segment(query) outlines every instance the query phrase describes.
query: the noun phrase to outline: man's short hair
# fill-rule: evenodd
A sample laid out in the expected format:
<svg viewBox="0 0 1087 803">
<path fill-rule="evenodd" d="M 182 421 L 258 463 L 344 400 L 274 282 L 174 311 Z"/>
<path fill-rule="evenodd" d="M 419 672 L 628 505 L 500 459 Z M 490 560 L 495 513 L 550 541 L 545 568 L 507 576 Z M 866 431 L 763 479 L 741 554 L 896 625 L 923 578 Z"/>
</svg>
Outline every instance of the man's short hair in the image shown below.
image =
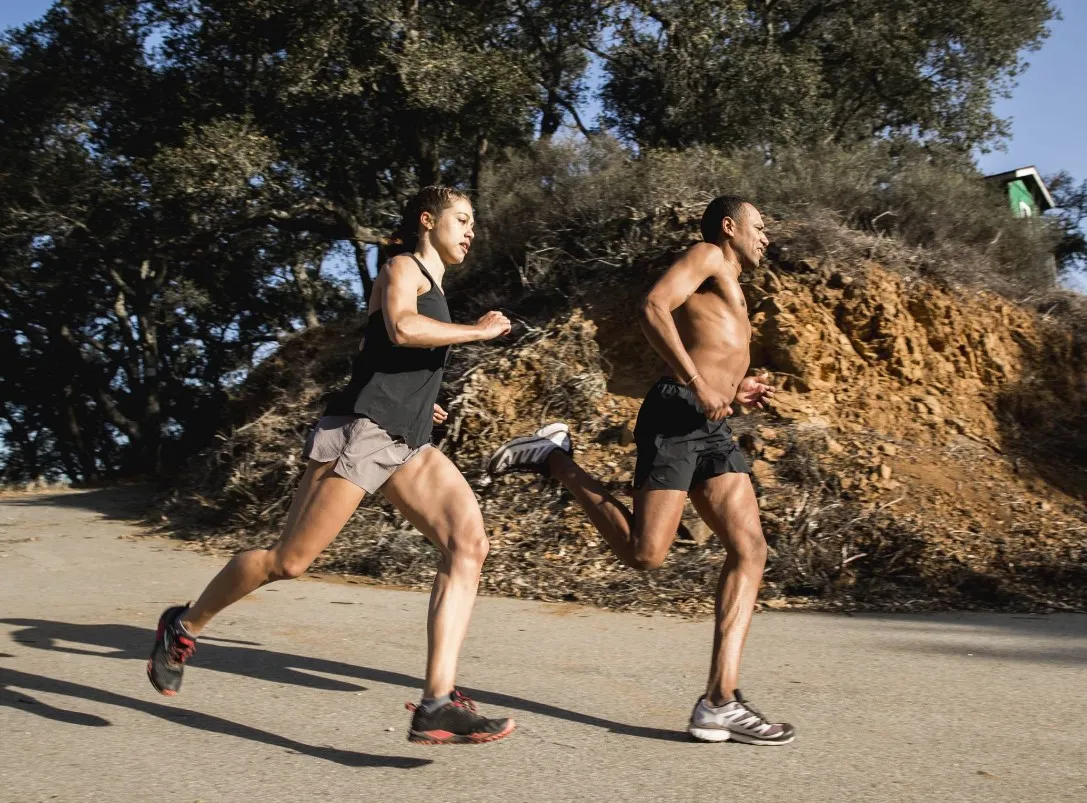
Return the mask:
<svg viewBox="0 0 1087 803">
<path fill-rule="evenodd" d="M 705 241 L 715 244 L 719 242 L 721 235 L 721 225 L 724 218 L 731 218 L 735 221 L 739 221 L 744 213 L 744 205 L 750 202 L 745 198 L 735 195 L 722 195 L 713 199 L 707 207 L 701 219 L 701 233 Z"/>
</svg>

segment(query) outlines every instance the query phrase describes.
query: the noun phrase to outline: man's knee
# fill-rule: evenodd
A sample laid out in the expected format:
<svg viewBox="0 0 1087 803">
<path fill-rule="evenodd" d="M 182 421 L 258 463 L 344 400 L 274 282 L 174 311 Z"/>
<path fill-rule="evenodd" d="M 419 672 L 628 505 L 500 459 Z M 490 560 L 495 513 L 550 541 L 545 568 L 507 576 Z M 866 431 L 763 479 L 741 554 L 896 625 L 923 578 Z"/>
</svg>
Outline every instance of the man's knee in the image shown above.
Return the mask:
<svg viewBox="0 0 1087 803">
<path fill-rule="evenodd" d="M 667 555 L 667 550 L 640 550 L 635 552 L 632 562 L 633 568 L 644 571 L 651 571 L 659 569 L 662 565 Z"/>
<path fill-rule="evenodd" d="M 636 517 L 633 529 L 633 540 L 635 545 L 632 563 L 632 567 L 646 572 L 659 569 L 665 560 L 675 536 L 675 531 L 669 528 L 662 528 L 659 523 L 647 523 L 640 518 Z"/>
<path fill-rule="evenodd" d="M 761 528 L 755 528 L 747 532 L 742 533 L 733 538 L 733 543 L 738 559 L 744 563 L 764 567 L 767 559 L 768 549 L 766 541 Z"/>
</svg>

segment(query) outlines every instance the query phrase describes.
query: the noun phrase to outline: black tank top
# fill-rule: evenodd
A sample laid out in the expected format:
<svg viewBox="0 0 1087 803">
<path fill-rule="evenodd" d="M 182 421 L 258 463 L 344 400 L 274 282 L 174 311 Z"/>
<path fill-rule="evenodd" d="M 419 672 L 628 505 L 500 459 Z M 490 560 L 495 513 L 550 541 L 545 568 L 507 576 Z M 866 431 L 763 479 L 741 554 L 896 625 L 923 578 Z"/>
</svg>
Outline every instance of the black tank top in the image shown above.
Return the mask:
<svg viewBox="0 0 1087 803">
<path fill-rule="evenodd" d="M 433 408 L 438 396 L 449 346 L 422 348 L 398 346 L 389 339 L 382 309 L 370 314 L 366 327 L 364 345 L 353 361 L 352 377 L 347 387 L 331 400 L 326 410 L 326 415 L 353 414 L 369 418 L 394 438 L 401 438 L 413 448 L 429 442 L 431 437 Z M 417 298 L 418 314 L 446 323 L 452 322 L 445 296 L 419 259 L 411 255 L 431 285 L 430 289 Z"/>
</svg>

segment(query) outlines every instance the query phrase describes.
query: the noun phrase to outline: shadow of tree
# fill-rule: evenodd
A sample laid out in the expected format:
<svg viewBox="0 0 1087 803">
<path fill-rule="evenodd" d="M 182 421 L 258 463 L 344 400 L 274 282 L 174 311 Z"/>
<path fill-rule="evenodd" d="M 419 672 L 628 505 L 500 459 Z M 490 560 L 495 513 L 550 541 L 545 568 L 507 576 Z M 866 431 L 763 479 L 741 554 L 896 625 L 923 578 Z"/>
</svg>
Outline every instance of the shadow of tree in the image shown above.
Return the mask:
<svg viewBox="0 0 1087 803">
<path fill-rule="evenodd" d="M 1018 462 L 1023 461 L 1045 482 L 1077 499 L 1087 500 L 1087 335 L 1055 327 L 1044 327 L 1040 346 L 1018 337 L 1026 365 L 1020 381 L 1002 387 L 997 394 L 997 412 L 1001 427 L 1000 436 L 1005 452 Z"/>
<path fill-rule="evenodd" d="M 146 521 L 153 503 L 155 488 L 147 484 L 133 484 L 55 493 L 41 493 L 13 495 L 4 499 L 4 504 L 13 507 L 45 507 L 82 509 L 91 511 L 112 520 L 131 522 Z"/>
</svg>

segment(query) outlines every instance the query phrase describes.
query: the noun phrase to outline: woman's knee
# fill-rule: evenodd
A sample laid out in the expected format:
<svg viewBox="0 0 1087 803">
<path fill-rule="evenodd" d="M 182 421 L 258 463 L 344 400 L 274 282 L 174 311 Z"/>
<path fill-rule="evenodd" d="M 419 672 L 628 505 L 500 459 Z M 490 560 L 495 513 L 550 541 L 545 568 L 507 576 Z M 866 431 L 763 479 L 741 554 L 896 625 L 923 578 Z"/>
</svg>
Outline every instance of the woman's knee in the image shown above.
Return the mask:
<svg viewBox="0 0 1087 803">
<path fill-rule="evenodd" d="M 310 558 L 296 554 L 286 553 L 273 549 L 270 554 L 269 581 L 274 581 L 295 579 L 303 575 L 308 569 L 312 562 Z"/>
<path fill-rule="evenodd" d="M 452 525 L 450 537 L 445 541 L 448 545 L 448 559 L 463 561 L 482 566 L 489 552 L 489 542 L 482 521 L 463 522 Z"/>
</svg>

